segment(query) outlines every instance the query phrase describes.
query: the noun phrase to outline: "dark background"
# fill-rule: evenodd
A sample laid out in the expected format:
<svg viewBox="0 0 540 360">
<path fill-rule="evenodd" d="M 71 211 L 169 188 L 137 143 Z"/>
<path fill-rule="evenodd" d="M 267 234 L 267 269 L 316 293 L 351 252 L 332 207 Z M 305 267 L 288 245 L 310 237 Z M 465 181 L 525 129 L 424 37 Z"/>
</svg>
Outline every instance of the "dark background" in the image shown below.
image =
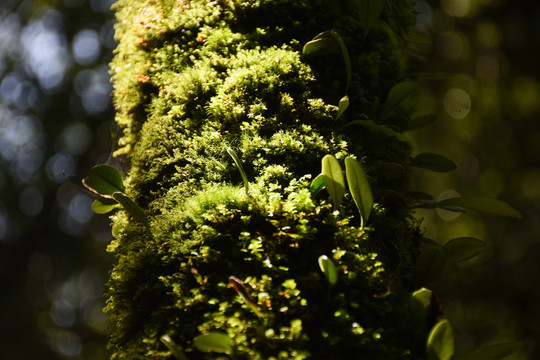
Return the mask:
<svg viewBox="0 0 540 360">
<path fill-rule="evenodd" d="M 94 215 L 90 208 L 93 198 L 81 189 L 79 181 L 93 165 L 107 161 L 110 151 L 113 112 L 111 107 L 108 68 L 114 46 L 111 0 L 2 0 L 0 4 L 0 276 L 0 358 L 8 360 L 46 359 L 107 359 L 106 339 L 111 327 L 102 311 L 105 302 L 102 296 L 112 259 L 105 249 L 111 237 L 107 217 Z M 473 346 L 507 340 L 522 340 L 525 345 L 523 352 L 508 359 L 540 358 L 540 293 L 538 289 L 540 250 L 540 84 L 539 80 L 540 4 L 503 0 L 418 0 L 418 31 L 414 38 L 412 71 L 436 73 L 433 80 L 422 80 L 423 92 L 417 114 L 437 113 L 439 120 L 424 129 L 409 133 L 414 139 L 414 154 L 427 151 L 440 153 L 454 160 L 459 169 L 447 174 L 414 170 L 414 188 L 429 193 L 438 199 L 459 195 L 497 197 L 510 203 L 523 213 L 523 220 L 509 219 L 473 213 L 459 215 L 438 211 L 418 211 L 427 237 L 442 243 L 456 237 L 475 236 L 487 242 L 489 248 L 482 256 L 462 264 L 448 265 L 441 279 L 432 285 L 441 298 L 445 313 L 455 328 L 458 349 L 464 351 Z"/>
</svg>

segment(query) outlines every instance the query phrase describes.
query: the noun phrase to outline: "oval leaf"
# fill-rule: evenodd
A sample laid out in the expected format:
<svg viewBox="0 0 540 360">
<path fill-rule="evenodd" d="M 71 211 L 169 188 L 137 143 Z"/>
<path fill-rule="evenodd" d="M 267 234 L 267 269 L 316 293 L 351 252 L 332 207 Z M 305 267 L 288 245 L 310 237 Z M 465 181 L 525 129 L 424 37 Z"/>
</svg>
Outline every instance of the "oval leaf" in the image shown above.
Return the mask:
<svg viewBox="0 0 540 360">
<path fill-rule="evenodd" d="M 414 316 L 424 322 L 427 316 L 428 308 L 430 304 L 433 292 L 426 288 L 422 288 L 417 290 L 412 293 L 410 302 L 411 310 Z"/>
<path fill-rule="evenodd" d="M 129 214 L 138 221 L 142 223 L 149 230 L 149 225 L 147 217 L 144 211 L 132 200 L 125 194 L 121 192 L 116 192 L 112 194 L 112 195 L 115 200 L 118 201 Z"/>
<path fill-rule="evenodd" d="M 418 280 L 422 283 L 428 283 L 435 280 L 439 278 L 446 264 L 446 257 L 444 252 L 440 246 L 427 246 L 421 250 L 416 263 L 415 268 L 415 272 Z"/>
<path fill-rule="evenodd" d="M 223 333 L 211 332 L 211 333 L 200 335 L 194 338 L 194 346 L 199 350 L 205 352 L 216 352 L 220 353 L 231 354 L 233 350 L 234 344 L 233 340 L 227 335 Z"/>
<path fill-rule="evenodd" d="M 338 277 L 338 272 L 336 267 L 334 263 L 325 255 L 321 255 L 318 259 L 319 266 L 322 272 L 331 286 L 335 285 L 337 283 Z"/>
<path fill-rule="evenodd" d="M 334 37 L 330 31 L 326 31 L 321 33 L 316 36 L 310 41 L 305 44 L 302 51 L 302 55 L 325 55 L 330 53 L 339 51 L 339 45 Z"/>
<path fill-rule="evenodd" d="M 104 214 L 108 213 L 114 209 L 117 205 L 118 204 L 116 200 L 105 198 L 99 198 L 95 200 L 94 200 L 91 206 L 92 210 L 97 214 Z"/>
<path fill-rule="evenodd" d="M 325 155 L 322 160 L 322 170 L 323 180 L 326 188 L 329 193 L 332 200 L 335 208 L 337 209 L 341 203 L 343 199 L 345 191 L 345 182 L 342 169 L 339 163 L 335 157 L 331 155 Z"/>
<path fill-rule="evenodd" d="M 398 114 L 410 114 L 415 108 L 417 106 L 420 93 L 420 87 L 416 82 L 406 81 L 397 84 L 393 87 L 390 90 L 385 103 L 385 108 L 382 116 L 385 119 L 392 117 Z"/>
<path fill-rule="evenodd" d="M 447 172 L 455 170 L 457 167 L 455 163 L 451 160 L 441 155 L 433 153 L 422 153 L 413 158 L 411 162 L 411 166 L 416 167 L 427 169 L 438 172 Z"/>
<path fill-rule="evenodd" d="M 359 19 L 364 29 L 364 38 L 369 30 L 379 19 L 382 13 L 385 4 L 385 0 L 358 0 L 357 4 L 360 14 Z"/>
<path fill-rule="evenodd" d="M 329 30 L 319 34 L 312 40 L 305 44 L 302 51 L 303 55 L 322 55 L 332 53 L 338 50 L 340 51 L 344 62 L 346 80 L 345 93 L 348 91 L 352 76 L 352 68 L 349 54 L 345 44 L 339 33 L 333 30 Z"/>
<path fill-rule="evenodd" d="M 477 359 L 486 360 L 500 360 L 514 353 L 519 350 L 523 347 L 523 342 L 514 341 L 510 342 L 489 345 L 478 347 L 473 349 L 467 353 L 459 354 L 453 357 L 452 360 L 479 360 Z"/>
<path fill-rule="evenodd" d="M 430 332 L 427 342 L 427 360 L 450 360 L 454 354 L 454 341 L 453 330 L 448 320 L 444 319 L 437 322 Z"/>
<path fill-rule="evenodd" d="M 348 108 L 349 104 L 349 98 L 347 95 L 340 99 L 340 100 L 338 104 L 338 110 L 335 120 L 339 119 L 346 109 Z"/>
<path fill-rule="evenodd" d="M 479 197 L 457 197 L 440 201 L 436 205 L 436 207 L 459 207 L 499 215 L 518 218 L 521 218 L 521 213 L 507 203 L 498 199 Z"/>
<path fill-rule="evenodd" d="M 374 201 L 370 186 L 366 175 L 360 163 L 355 159 L 351 157 L 347 157 L 345 160 L 347 180 L 351 194 L 356 205 L 359 210 L 362 219 L 361 228 L 368 221 L 373 205 Z"/>
<path fill-rule="evenodd" d="M 378 124 L 371 120 L 355 120 L 343 125 L 343 129 L 349 126 L 356 125 L 362 126 L 369 129 L 370 131 L 385 135 L 386 136 L 390 136 L 395 138 L 400 141 L 405 142 L 409 142 L 409 139 L 404 135 L 396 131 L 385 125 Z"/>
<path fill-rule="evenodd" d="M 111 195 L 116 192 L 124 192 L 125 190 L 121 173 L 114 167 L 106 164 L 104 164 L 95 166 L 91 169 L 85 182 L 87 185 L 96 190 L 99 194 L 106 195 Z"/>
<path fill-rule="evenodd" d="M 313 196 L 317 195 L 325 186 L 323 174 L 319 174 L 312 182 L 310 186 L 310 191 Z"/>
<path fill-rule="evenodd" d="M 445 254 L 448 261 L 457 262 L 465 261 L 474 257 L 478 255 L 484 251 L 488 246 L 481 240 L 475 238 L 469 237 L 462 237 L 460 238 L 456 238 L 449 241 L 443 246 L 443 250 Z"/>
</svg>

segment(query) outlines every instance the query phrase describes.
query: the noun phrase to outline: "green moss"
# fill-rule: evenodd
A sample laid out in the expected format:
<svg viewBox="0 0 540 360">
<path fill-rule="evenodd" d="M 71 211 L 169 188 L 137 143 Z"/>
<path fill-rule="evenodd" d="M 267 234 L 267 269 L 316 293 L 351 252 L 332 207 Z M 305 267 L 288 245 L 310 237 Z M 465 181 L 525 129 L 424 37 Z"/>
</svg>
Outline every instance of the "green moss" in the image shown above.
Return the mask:
<svg viewBox="0 0 540 360">
<path fill-rule="evenodd" d="M 118 258 L 109 283 L 108 311 L 117 328 L 111 342 L 114 359 L 165 359 L 171 357 L 158 339 L 166 333 L 183 347 L 189 359 L 219 358 L 194 349 L 193 337 L 212 330 L 227 333 L 234 341 L 238 359 L 366 358 L 373 359 L 421 359 L 424 348 L 407 326 L 409 315 L 407 307 L 409 288 L 416 285 L 411 271 L 420 234 L 407 209 L 399 206 L 392 194 L 407 193 L 409 143 L 357 126 L 343 128 L 343 124 L 361 118 L 379 122 L 378 115 L 388 90 L 405 76 L 404 46 L 412 12 L 412 2 L 388 1 L 381 21 L 364 37 L 355 13 L 355 2 L 278 0 L 242 1 L 159 1 L 121 0 L 116 3 L 118 48 L 112 64 L 117 122 L 123 131 L 117 155 L 128 155 L 132 165 L 126 180 L 127 193 L 149 214 L 151 234 L 121 211 L 112 218 L 115 226 L 122 229 L 109 248 Z M 333 153 L 340 161 L 351 154 L 362 160 L 370 179 L 377 204 L 367 228 L 361 230 L 358 212 L 348 193 L 340 209 L 334 209 L 324 191 L 315 196 L 309 190 L 310 182 L 321 170 L 321 157 Z M 335 29 L 342 35 L 350 54 L 354 76 L 348 93 L 352 106 L 336 121 L 338 100 L 345 94 L 343 60 L 338 53 L 311 59 L 300 55 L 303 44 L 327 29 Z M 330 257 L 339 270 L 339 281 L 331 288 L 317 265 L 321 254 Z M 230 275 L 244 282 L 262 316 L 251 309 L 228 283 Z M 245 192 L 239 170 L 227 152 L 227 146 L 235 150 L 249 179 L 249 195 Z M 393 178 L 384 175 L 390 163 L 399 163 L 403 172 Z M 385 124 L 399 131 L 400 123 Z"/>
</svg>

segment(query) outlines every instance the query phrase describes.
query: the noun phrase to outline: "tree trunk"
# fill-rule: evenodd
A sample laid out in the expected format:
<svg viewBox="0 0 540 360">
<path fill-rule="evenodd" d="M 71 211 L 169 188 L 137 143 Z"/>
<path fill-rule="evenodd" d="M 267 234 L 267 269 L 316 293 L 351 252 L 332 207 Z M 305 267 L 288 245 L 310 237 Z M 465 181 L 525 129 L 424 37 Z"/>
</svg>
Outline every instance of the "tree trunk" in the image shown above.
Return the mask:
<svg viewBox="0 0 540 360">
<path fill-rule="evenodd" d="M 407 205 L 410 144 L 403 135 L 417 95 L 413 82 L 393 87 L 407 77 L 405 51 L 408 34 L 414 23 L 412 0 L 215 0 L 120 0 L 116 3 L 118 47 L 112 65 L 116 119 L 122 131 L 116 156 L 128 159 L 132 163 L 125 181 L 127 194 L 149 215 L 148 228 L 122 210 L 112 215 L 115 238 L 109 248 L 117 257 L 109 284 L 108 311 L 117 328 L 111 340 L 114 359 L 169 359 L 173 356 L 159 339 L 165 334 L 177 344 L 177 358 L 216 359 L 221 351 L 236 359 L 416 359 L 425 357 L 425 328 L 409 309 L 410 292 L 420 285 L 413 270 L 421 235 Z"/>
</svg>

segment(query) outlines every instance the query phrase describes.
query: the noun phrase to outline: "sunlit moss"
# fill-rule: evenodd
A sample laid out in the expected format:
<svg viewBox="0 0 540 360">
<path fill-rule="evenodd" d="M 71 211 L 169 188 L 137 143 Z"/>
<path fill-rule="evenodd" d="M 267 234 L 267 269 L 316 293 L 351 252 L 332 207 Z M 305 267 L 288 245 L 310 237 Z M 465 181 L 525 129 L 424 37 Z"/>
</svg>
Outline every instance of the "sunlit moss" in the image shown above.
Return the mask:
<svg viewBox="0 0 540 360">
<path fill-rule="evenodd" d="M 132 164 L 126 183 L 128 193 L 149 213 L 151 233 L 121 212 L 113 221 L 122 227 L 110 248 L 118 258 L 109 283 L 109 311 L 118 328 L 111 342 L 114 359 L 163 359 L 168 356 L 158 338 L 166 333 L 184 348 L 189 358 L 214 358 L 194 349 L 193 338 L 199 334 L 216 330 L 231 336 L 239 359 L 348 358 L 422 358 L 423 347 L 406 328 L 408 292 L 414 284 L 411 270 L 420 233 L 408 210 L 395 207 L 386 195 L 391 192 L 407 192 L 408 180 L 405 176 L 391 183 L 377 175 L 380 163 L 397 162 L 408 167 L 410 144 L 360 127 L 344 129 L 336 121 L 337 103 L 346 88 L 342 57 L 335 55 L 309 59 L 301 55 L 302 45 L 324 30 L 338 29 L 349 50 L 353 71 L 349 95 L 352 104 L 339 121 L 377 118 L 390 88 L 405 77 L 404 48 L 413 19 L 413 1 L 388 1 L 381 18 L 363 38 L 355 2 L 313 1 L 148 1 L 122 0 L 117 3 L 119 48 L 113 61 L 117 120 L 123 131 L 118 154 L 128 154 Z M 378 201 L 369 226 L 361 230 L 358 212 L 349 194 L 340 209 L 334 209 L 324 191 L 315 196 L 310 189 L 311 180 L 321 171 L 321 158 L 332 153 L 341 161 L 350 154 L 363 161 Z M 330 289 L 316 262 L 322 254 L 331 254 L 340 273 L 338 280 Z M 243 281 L 250 299 L 246 302 L 228 282 L 230 275 Z M 354 321 L 361 325 L 362 331 L 350 331 Z M 404 124 L 388 123 L 399 131 Z M 247 189 L 238 162 L 247 176 Z M 230 148 L 239 159 L 232 161 Z"/>
</svg>

